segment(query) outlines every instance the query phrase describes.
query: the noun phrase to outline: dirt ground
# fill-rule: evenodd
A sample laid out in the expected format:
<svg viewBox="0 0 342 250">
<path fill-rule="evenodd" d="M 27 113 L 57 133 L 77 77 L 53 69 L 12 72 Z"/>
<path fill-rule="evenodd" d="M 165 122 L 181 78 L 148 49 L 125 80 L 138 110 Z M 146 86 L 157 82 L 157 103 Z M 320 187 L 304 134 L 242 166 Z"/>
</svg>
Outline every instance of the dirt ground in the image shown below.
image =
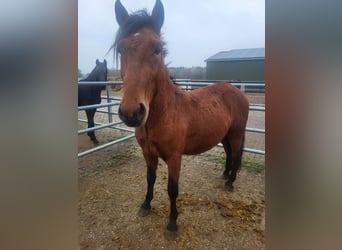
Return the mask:
<svg viewBox="0 0 342 250">
<path fill-rule="evenodd" d="M 165 228 L 168 222 L 169 206 L 169 199 L 167 193 L 167 167 L 160 159 L 151 212 L 147 217 L 141 218 L 137 216 L 138 210 L 145 197 L 146 189 L 146 166 L 139 147 L 134 138 L 127 141 L 83 157 L 79 158 L 79 234 L 80 249 L 265 249 L 265 180 L 264 171 L 255 172 L 244 167 L 240 171 L 234 184 L 235 188 L 234 192 L 223 191 L 223 186 L 225 182 L 221 177 L 223 170 L 223 165 L 219 160 L 224 156 L 223 149 L 217 147 L 203 154 L 195 156 L 183 156 L 177 203 L 179 215 L 177 222 L 179 227 L 177 240 L 172 241 L 166 240 L 164 236 Z M 97 137 L 101 144 L 128 134 L 111 129 L 105 129 L 96 132 Z M 79 152 L 92 147 L 92 143 L 86 135 L 79 135 Z M 249 124 L 263 123 L 264 115 L 260 119 L 259 115 L 250 115 Z M 260 140 L 247 135 L 246 143 Z M 259 104 L 265 99 L 257 96 L 252 100 Z M 261 157 L 254 157 L 253 160 L 259 161 Z M 248 158 L 250 154 L 245 154 L 244 158 Z"/>
</svg>

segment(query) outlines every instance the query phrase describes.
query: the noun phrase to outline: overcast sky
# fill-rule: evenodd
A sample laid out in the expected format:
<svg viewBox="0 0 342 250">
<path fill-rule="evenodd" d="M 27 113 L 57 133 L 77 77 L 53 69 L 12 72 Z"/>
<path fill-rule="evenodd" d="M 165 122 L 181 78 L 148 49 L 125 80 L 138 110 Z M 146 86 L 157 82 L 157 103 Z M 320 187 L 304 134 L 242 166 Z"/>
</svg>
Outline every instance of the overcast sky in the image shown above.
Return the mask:
<svg viewBox="0 0 342 250">
<path fill-rule="evenodd" d="M 165 20 L 162 29 L 163 38 L 167 42 L 168 54 L 164 61 L 172 67 L 185 66 L 183 67 L 205 66 L 204 60 L 218 52 L 244 48 L 258 48 L 265 47 L 265 0 L 162 0 L 165 12 Z M 84 73 L 89 73 L 94 66 L 97 58 L 101 61 L 106 58 L 109 69 L 114 67 L 113 51 L 105 55 L 113 42 L 118 28 L 114 12 L 114 0 L 78 0 L 78 67 Z M 129 13 L 145 8 L 151 13 L 156 0 L 120 0 Z"/>
</svg>

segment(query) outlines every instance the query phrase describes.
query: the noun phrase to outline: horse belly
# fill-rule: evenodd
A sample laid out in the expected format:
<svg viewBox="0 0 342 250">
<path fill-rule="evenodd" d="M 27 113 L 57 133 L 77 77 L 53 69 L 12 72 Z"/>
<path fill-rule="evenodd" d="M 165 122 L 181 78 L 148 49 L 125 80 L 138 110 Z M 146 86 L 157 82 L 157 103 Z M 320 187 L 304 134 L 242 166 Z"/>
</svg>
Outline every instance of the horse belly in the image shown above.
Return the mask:
<svg viewBox="0 0 342 250">
<path fill-rule="evenodd" d="M 211 149 L 217 145 L 217 143 L 214 143 L 210 144 L 205 144 L 199 145 L 201 144 L 195 145 L 187 145 L 187 146 L 184 151 L 183 154 L 190 155 L 194 155 L 202 153 L 207 151 Z"/>
<path fill-rule="evenodd" d="M 198 129 L 192 128 L 187 137 L 186 144 L 184 151 L 184 154 L 197 154 L 202 153 L 209 150 L 217 145 L 224 138 L 228 131 L 228 126 L 224 124 L 220 124 L 222 125 L 218 127 L 207 125 L 209 126 L 205 128 L 200 130 Z"/>
</svg>

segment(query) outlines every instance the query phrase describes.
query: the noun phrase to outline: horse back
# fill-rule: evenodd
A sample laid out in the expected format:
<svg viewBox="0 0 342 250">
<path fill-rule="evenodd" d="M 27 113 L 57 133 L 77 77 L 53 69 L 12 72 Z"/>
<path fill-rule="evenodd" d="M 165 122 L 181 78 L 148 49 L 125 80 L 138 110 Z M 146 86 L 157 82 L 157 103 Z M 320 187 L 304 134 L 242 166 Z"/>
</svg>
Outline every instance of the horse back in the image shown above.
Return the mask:
<svg viewBox="0 0 342 250">
<path fill-rule="evenodd" d="M 237 87 L 229 83 L 225 82 L 220 82 L 209 86 L 215 93 L 220 95 L 222 99 L 222 103 L 230 116 L 231 116 L 231 124 L 230 129 L 243 129 L 244 131 L 247 122 L 249 109 L 249 102 L 247 96 Z"/>
<path fill-rule="evenodd" d="M 214 117 L 219 120 L 223 119 L 229 121 L 229 126 L 240 126 L 244 127 L 247 120 L 248 119 L 249 103 L 247 96 L 238 88 L 230 83 L 224 82 L 220 82 L 201 88 L 197 89 L 193 91 L 189 91 L 188 106 L 190 106 L 190 109 L 195 109 L 197 113 L 201 113 L 209 118 Z"/>
</svg>

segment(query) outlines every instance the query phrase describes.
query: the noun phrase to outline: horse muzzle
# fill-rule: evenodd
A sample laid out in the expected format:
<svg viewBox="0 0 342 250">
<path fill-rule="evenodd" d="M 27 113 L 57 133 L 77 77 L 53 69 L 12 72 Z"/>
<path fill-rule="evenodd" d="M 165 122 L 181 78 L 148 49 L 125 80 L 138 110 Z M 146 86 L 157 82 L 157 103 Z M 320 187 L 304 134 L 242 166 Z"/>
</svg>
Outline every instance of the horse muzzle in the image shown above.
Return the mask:
<svg viewBox="0 0 342 250">
<path fill-rule="evenodd" d="M 130 112 L 126 110 L 120 104 L 118 111 L 119 118 L 128 126 L 131 127 L 137 127 L 142 126 L 145 120 L 146 111 L 146 107 L 141 103 L 139 103 L 136 108 L 133 112 Z"/>
</svg>

